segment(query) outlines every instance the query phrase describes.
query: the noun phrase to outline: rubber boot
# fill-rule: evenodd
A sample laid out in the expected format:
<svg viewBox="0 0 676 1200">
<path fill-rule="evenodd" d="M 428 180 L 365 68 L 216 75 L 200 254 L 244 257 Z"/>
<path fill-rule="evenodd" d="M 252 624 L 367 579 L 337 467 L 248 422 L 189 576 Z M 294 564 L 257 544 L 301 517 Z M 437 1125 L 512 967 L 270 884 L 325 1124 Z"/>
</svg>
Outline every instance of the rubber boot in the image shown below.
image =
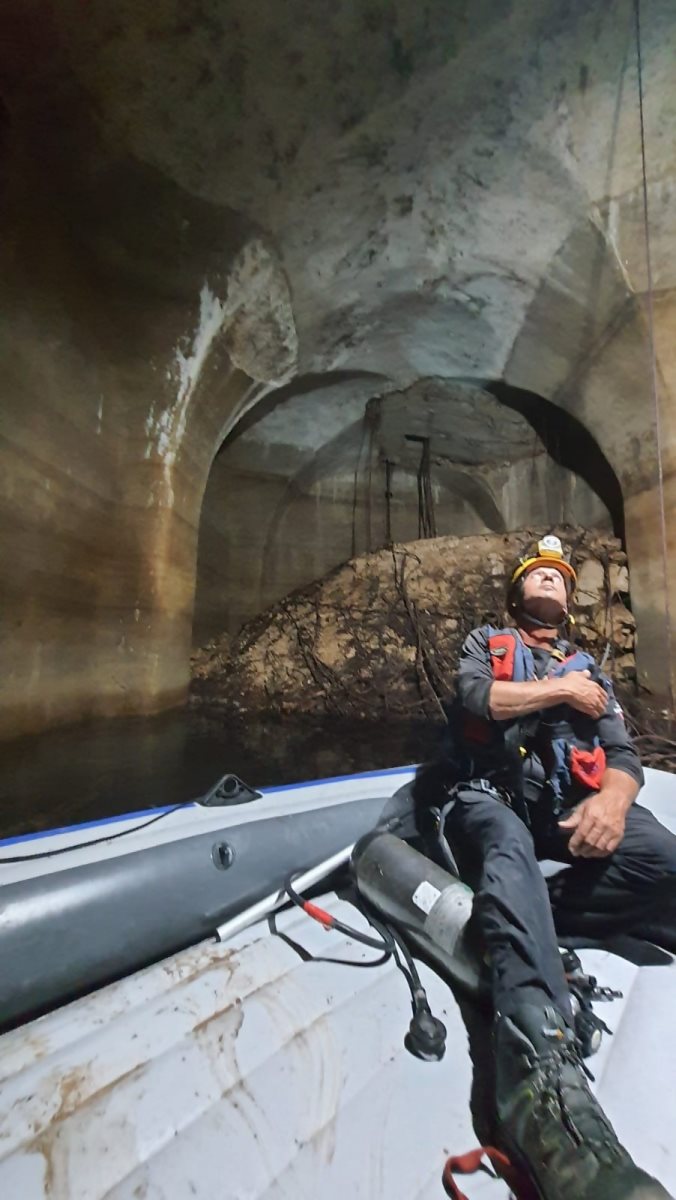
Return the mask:
<svg viewBox="0 0 676 1200">
<path fill-rule="evenodd" d="M 613 1128 L 591 1092 L 572 1032 L 561 1015 L 553 1008 L 524 1005 L 510 1016 L 496 1017 L 496 1095 L 498 1144 L 513 1164 L 531 1179 L 542 1200 L 673 1200 L 663 1186 L 636 1165 L 619 1142 Z"/>
</svg>

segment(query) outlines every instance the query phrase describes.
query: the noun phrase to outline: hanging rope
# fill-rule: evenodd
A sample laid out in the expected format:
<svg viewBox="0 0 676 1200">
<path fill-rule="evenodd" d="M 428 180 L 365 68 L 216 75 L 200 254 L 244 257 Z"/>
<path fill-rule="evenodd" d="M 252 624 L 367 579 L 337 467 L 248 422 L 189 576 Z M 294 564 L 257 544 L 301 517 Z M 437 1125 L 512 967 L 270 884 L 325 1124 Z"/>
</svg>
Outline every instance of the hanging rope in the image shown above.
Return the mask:
<svg viewBox="0 0 676 1200">
<path fill-rule="evenodd" d="M 385 470 L 385 480 L 386 524 L 386 545 L 390 546 L 392 543 L 392 521 L 391 502 L 393 498 L 392 482 L 394 467 L 394 463 L 386 458 L 384 462 Z"/>
<path fill-rule="evenodd" d="M 357 525 L 357 519 L 359 503 L 359 480 L 360 470 L 365 444 L 368 434 L 368 418 L 367 413 L 365 410 L 361 428 L 361 435 L 354 472 L 353 483 L 352 516 L 351 543 L 351 557 L 354 558 L 358 550 Z"/>
<path fill-rule="evenodd" d="M 645 253 L 647 276 L 648 323 L 651 364 L 652 391 L 655 419 L 659 496 L 666 620 L 669 700 L 672 713 L 674 708 L 674 700 L 672 678 L 672 639 L 667 566 L 667 543 L 662 444 L 661 419 L 654 328 L 653 288 L 650 243 L 650 231 L 645 141 L 642 51 L 641 42 L 640 0 L 634 0 L 637 59 L 642 175 Z"/>
<path fill-rule="evenodd" d="M 431 476 L 431 465 L 430 442 L 429 438 L 421 438 L 421 456 L 417 476 L 418 500 L 418 538 L 431 538 L 436 537 L 436 526 L 434 510 L 434 503 Z"/>
</svg>

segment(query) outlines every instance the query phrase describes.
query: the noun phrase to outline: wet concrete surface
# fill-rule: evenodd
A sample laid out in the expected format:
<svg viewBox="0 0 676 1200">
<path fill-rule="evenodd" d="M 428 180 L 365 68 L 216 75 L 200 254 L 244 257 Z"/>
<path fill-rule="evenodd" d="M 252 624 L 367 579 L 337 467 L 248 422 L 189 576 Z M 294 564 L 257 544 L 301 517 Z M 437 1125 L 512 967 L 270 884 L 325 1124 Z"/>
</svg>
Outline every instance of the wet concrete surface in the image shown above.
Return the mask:
<svg viewBox="0 0 676 1200">
<path fill-rule="evenodd" d="M 252 720 L 247 724 L 208 718 L 188 708 L 153 717 L 95 721 L 4 744 L 0 756 L 0 837 L 93 820 L 103 817 L 188 801 L 204 793 L 222 775 L 231 771 L 253 786 L 266 787 L 408 764 L 426 758 L 436 743 L 439 731 L 431 724 L 397 724 L 289 718 Z"/>
</svg>

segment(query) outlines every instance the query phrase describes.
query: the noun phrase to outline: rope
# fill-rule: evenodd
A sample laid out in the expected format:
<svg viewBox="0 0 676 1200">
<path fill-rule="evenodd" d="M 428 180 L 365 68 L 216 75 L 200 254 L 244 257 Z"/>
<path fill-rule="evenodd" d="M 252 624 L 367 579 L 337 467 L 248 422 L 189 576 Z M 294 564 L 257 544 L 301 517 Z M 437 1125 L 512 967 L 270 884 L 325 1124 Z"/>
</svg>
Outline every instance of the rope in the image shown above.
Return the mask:
<svg viewBox="0 0 676 1200">
<path fill-rule="evenodd" d="M 362 422 L 360 439 L 354 472 L 353 481 L 352 518 L 351 545 L 351 557 L 354 558 L 357 553 L 357 518 L 359 483 L 359 475 L 364 448 L 367 435 L 367 414 L 365 410 Z"/>
<path fill-rule="evenodd" d="M 636 38 L 642 175 L 645 253 L 647 274 L 648 319 L 653 403 L 655 414 L 655 420 L 661 531 L 667 640 L 668 674 L 668 691 L 672 712 L 674 707 L 674 700 L 672 680 L 672 637 L 667 566 L 667 544 L 661 421 L 654 328 L 653 287 L 650 245 L 649 212 L 645 141 L 643 78 L 641 40 L 640 0 L 634 0 L 634 7 Z"/>
<path fill-rule="evenodd" d="M 393 497 L 392 486 L 392 480 L 394 467 L 394 463 L 388 459 L 385 459 L 385 489 L 386 513 L 386 535 L 385 539 L 387 547 L 392 545 L 392 524 L 391 501 Z"/>
<path fill-rule="evenodd" d="M 538 1200 L 538 1193 L 536 1187 L 526 1175 L 512 1164 L 507 1156 L 496 1148 L 488 1146 L 460 1155 L 450 1156 L 445 1165 L 442 1176 L 442 1184 L 450 1200 L 468 1200 L 454 1179 L 454 1174 L 467 1175 L 483 1171 L 493 1177 L 502 1178 L 510 1187 L 513 1200 Z M 489 1169 L 483 1161 L 485 1156 L 494 1171 Z"/>
</svg>

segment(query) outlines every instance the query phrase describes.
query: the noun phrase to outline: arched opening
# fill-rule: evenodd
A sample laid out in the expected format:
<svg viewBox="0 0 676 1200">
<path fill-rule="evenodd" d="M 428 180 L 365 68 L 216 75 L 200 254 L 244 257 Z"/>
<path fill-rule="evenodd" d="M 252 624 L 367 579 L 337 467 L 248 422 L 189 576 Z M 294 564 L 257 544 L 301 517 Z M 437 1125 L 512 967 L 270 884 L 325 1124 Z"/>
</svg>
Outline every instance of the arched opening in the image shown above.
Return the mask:
<svg viewBox="0 0 676 1200">
<path fill-rule="evenodd" d="M 487 390 L 507 408 L 522 415 L 540 439 L 553 462 L 583 480 L 601 501 L 609 514 L 614 534 L 625 544 L 625 524 L 623 495 L 619 479 L 595 438 L 581 421 L 566 409 L 534 393 L 499 381 L 487 384 Z"/>
<path fill-rule="evenodd" d="M 372 552 L 385 545 L 430 536 L 464 536 L 566 524 L 606 528 L 621 538 L 624 529 L 622 494 L 618 479 L 593 436 L 574 416 L 536 394 L 498 382 L 484 387 L 439 378 L 423 380 L 403 391 L 382 389 L 374 396 L 375 378 L 364 371 L 306 378 L 268 395 L 229 433 L 214 460 L 205 492 L 200 521 L 193 641 L 195 647 L 224 632 L 233 637 L 244 624 L 287 595 L 312 583 L 355 555 Z"/>
</svg>

